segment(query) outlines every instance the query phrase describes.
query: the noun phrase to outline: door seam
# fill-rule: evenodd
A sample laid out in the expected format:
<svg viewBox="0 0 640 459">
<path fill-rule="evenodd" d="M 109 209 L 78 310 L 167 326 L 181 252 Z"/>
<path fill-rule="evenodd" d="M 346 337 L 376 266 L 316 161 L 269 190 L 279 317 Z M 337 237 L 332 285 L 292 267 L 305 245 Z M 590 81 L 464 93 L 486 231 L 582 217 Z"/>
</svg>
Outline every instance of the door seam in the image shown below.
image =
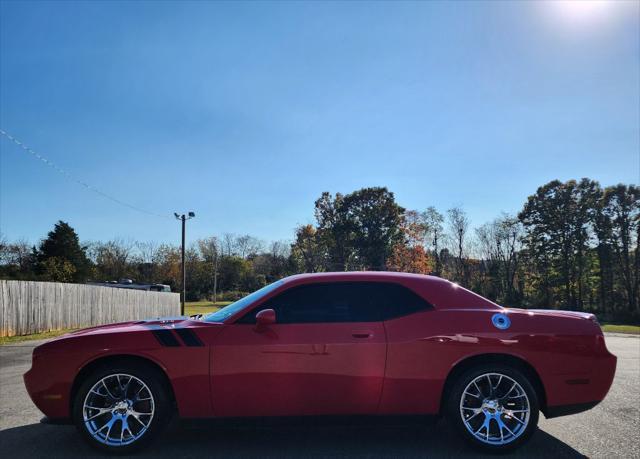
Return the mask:
<svg viewBox="0 0 640 459">
<path fill-rule="evenodd" d="M 383 395 L 386 381 L 386 374 L 388 358 L 388 351 L 389 345 L 387 333 L 385 323 L 385 321 L 382 322 L 383 327 L 385 342 L 385 358 L 382 383 L 379 397 L 376 409 L 376 414 L 380 414 L 380 407 L 382 400 Z"/>
</svg>

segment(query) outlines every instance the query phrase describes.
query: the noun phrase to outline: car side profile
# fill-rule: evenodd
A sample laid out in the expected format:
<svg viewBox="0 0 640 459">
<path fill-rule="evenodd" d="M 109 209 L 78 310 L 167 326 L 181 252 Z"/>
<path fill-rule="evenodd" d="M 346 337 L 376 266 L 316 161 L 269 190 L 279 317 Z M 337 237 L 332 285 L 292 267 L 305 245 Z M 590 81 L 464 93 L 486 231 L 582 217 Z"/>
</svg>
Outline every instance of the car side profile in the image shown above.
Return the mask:
<svg viewBox="0 0 640 459">
<path fill-rule="evenodd" d="M 432 276 L 379 272 L 346 272 L 296 275 L 277 281 L 214 313 L 201 317 L 148 320 L 108 325 L 73 332 L 34 349 L 32 367 L 23 377 L 32 401 L 49 419 L 73 422 L 91 445 L 114 452 L 127 452 L 142 447 L 158 435 L 174 415 L 184 418 L 281 416 L 362 415 L 443 415 L 471 445 L 492 452 L 505 452 L 525 443 L 536 430 L 540 411 L 548 418 L 585 411 L 602 401 L 611 386 L 617 359 L 607 350 L 603 334 L 593 314 L 564 311 L 508 309 L 498 305 L 451 282 Z"/>
</svg>

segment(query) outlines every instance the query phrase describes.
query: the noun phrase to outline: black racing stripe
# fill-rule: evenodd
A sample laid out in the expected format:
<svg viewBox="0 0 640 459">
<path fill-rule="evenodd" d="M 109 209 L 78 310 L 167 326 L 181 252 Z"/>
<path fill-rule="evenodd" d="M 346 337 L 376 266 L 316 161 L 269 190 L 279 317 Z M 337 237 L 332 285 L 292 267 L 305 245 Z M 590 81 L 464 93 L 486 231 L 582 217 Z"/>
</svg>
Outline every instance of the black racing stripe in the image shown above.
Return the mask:
<svg viewBox="0 0 640 459">
<path fill-rule="evenodd" d="M 151 329 L 152 332 L 155 337 L 160 343 L 161 345 L 169 347 L 179 347 L 180 343 L 171 331 L 167 329 Z"/>
<path fill-rule="evenodd" d="M 198 337 L 193 330 L 186 328 L 176 328 L 175 330 L 182 340 L 186 346 L 195 347 L 203 346 L 202 341 Z"/>
</svg>

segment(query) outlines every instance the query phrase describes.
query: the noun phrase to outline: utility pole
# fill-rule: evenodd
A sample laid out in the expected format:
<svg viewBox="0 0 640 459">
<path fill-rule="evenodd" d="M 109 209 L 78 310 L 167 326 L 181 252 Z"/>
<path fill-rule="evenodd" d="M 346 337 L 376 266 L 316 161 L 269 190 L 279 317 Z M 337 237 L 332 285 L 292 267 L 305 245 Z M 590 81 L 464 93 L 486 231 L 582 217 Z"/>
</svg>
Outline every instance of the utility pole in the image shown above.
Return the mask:
<svg viewBox="0 0 640 459">
<path fill-rule="evenodd" d="M 185 257 L 185 246 L 186 224 L 186 220 L 190 219 L 195 217 L 195 213 L 191 211 L 186 215 L 182 214 L 174 213 L 175 218 L 181 221 L 182 230 L 181 247 L 181 273 L 182 281 L 181 304 L 181 315 L 184 316 L 185 312 L 186 286 L 186 280 Z"/>
<path fill-rule="evenodd" d="M 213 242 L 215 243 L 215 253 L 214 274 L 214 303 L 217 303 L 217 285 L 218 271 L 218 267 L 219 255 L 217 242 Z"/>
</svg>

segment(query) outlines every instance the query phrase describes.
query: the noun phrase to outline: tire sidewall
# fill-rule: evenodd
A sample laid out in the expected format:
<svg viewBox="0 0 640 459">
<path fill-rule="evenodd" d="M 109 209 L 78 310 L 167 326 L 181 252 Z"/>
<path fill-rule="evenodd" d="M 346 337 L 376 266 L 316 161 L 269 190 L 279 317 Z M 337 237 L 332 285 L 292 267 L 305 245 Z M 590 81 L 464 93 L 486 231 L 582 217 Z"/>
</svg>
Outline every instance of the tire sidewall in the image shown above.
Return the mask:
<svg viewBox="0 0 640 459">
<path fill-rule="evenodd" d="M 72 412 L 74 424 L 85 440 L 93 447 L 114 454 L 127 454 L 144 447 L 163 430 L 171 419 L 171 409 L 170 400 L 162 378 L 158 371 L 149 367 L 124 362 L 97 368 L 82 382 L 74 395 Z M 142 381 L 147 385 L 153 396 L 155 413 L 150 425 L 147 430 L 139 439 L 128 445 L 116 446 L 107 445 L 96 440 L 86 428 L 83 417 L 83 404 L 88 392 L 98 381 L 106 376 L 117 373 L 128 374 L 134 376 Z"/>
<path fill-rule="evenodd" d="M 510 452 L 526 443 L 536 431 L 539 417 L 539 404 L 536 392 L 529 380 L 522 372 L 509 366 L 500 364 L 482 364 L 465 371 L 454 383 L 448 397 L 446 414 L 450 425 L 473 447 L 482 451 L 500 454 Z M 518 382 L 526 393 L 529 400 L 530 412 L 529 422 L 523 433 L 515 440 L 505 445 L 493 445 L 482 442 L 470 433 L 466 427 L 460 414 L 460 402 L 463 392 L 468 384 L 477 377 L 487 373 L 498 373 L 506 375 Z"/>
</svg>

